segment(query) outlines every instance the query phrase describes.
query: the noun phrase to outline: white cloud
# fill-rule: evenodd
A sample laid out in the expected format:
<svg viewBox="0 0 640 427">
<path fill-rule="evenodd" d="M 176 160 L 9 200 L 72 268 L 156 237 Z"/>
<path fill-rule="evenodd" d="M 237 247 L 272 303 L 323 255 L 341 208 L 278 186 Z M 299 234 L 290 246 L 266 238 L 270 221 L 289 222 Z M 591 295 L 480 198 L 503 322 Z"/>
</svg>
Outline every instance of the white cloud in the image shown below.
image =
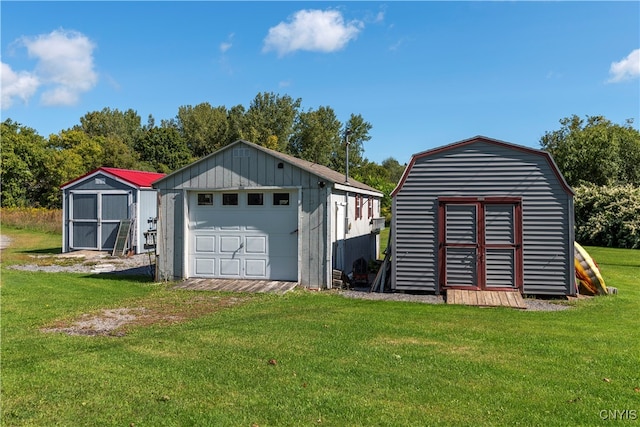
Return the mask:
<svg viewBox="0 0 640 427">
<path fill-rule="evenodd" d="M 24 71 L 15 73 L 8 64 L 0 63 L 0 94 L 1 92 L 0 103 L 1 109 L 7 109 L 12 106 L 15 98 L 20 98 L 25 104 L 31 98 L 36 91 L 40 83 L 38 79 L 34 74 Z"/>
<path fill-rule="evenodd" d="M 42 103 L 49 106 L 62 105 L 72 105 L 77 103 L 81 94 L 90 90 L 97 84 L 98 76 L 94 69 L 93 53 L 95 46 L 85 35 L 74 31 L 57 30 L 50 33 L 32 37 L 23 37 L 17 42 L 26 48 L 30 57 L 36 59 L 36 65 L 33 71 L 27 71 L 13 72 L 8 65 L 2 67 L 2 105 L 5 109 L 12 105 L 15 98 L 19 98 L 26 102 L 33 96 L 38 88 L 44 88 L 41 98 Z M 5 88 L 5 77 L 9 85 Z"/>
<path fill-rule="evenodd" d="M 618 62 L 614 62 L 611 64 L 609 72 L 610 76 L 608 82 L 615 83 L 633 79 L 640 77 L 640 49 L 635 49 L 625 58 Z"/>
<path fill-rule="evenodd" d="M 300 10 L 294 14 L 287 23 L 283 22 L 269 29 L 268 34 L 264 41 L 263 53 L 274 50 L 281 56 L 300 50 L 320 52 L 331 52 L 343 49 L 349 41 L 355 39 L 364 26 L 362 22 L 357 20 L 345 22 L 341 12 L 334 10 Z"/>
<path fill-rule="evenodd" d="M 234 36 L 234 33 L 230 33 L 227 40 L 228 41 L 220 43 L 219 48 L 221 53 L 226 53 L 232 46 L 232 40 Z"/>
</svg>

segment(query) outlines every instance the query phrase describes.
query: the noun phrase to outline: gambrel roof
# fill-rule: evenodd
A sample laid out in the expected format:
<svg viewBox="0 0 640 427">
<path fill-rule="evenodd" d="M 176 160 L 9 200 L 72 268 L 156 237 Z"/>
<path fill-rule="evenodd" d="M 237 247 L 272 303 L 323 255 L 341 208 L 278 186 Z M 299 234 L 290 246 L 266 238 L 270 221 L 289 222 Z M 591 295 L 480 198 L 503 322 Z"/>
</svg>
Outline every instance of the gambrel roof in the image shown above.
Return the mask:
<svg viewBox="0 0 640 427">
<path fill-rule="evenodd" d="M 542 157 L 546 160 L 561 186 L 567 193 L 573 195 L 573 191 L 566 181 L 556 164 L 551 155 L 547 151 L 527 147 L 483 136 L 479 135 L 474 137 L 418 153 L 413 155 L 408 165 L 405 169 L 401 178 L 395 189 L 392 191 L 391 196 L 394 197 L 400 191 L 417 160 L 476 143 L 481 142 L 496 145 Z"/>
</svg>

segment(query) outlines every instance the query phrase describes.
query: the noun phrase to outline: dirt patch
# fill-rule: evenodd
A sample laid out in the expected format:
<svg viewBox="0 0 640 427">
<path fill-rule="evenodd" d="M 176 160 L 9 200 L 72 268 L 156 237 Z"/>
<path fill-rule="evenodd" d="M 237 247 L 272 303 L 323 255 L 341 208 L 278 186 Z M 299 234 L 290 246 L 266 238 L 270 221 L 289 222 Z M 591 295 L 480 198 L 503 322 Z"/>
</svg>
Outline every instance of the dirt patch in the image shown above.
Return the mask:
<svg viewBox="0 0 640 427">
<path fill-rule="evenodd" d="M 153 276 L 155 271 L 154 263 L 155 261 L 153 254 L 150 258 L 149 254 L 140 254 L 120 257 L 114 256 L 107 252 L 82 250 L 67 253 L 52 255 L 29 255 L 33 261 L 26 264 L 11 265 L 7 268 L 25 271 L 37 271 L 53 273 L 64 272 L 101 274 L 108 273 L 130 275 L 146 275 Z"/>
<path fill-rule="evenodd" d="M 83 314 L 73 319 L 56 321 L 52 325 L 39 329 L 45 333 L 64 333 L 68 335 L 93 336 L 105 336 L 122 337 L 133 328 L 157 325 L 169 325 L 183 322 L 203 316 L 240 303 L 248 299 L 248 297 L 236 297 L 230 296 L 224 297 L 196 295 L 181 296 L 177 298 L 173 296 L 146 301 L 143 307 L 103 309 L 96 312 Z"/>
</svg>

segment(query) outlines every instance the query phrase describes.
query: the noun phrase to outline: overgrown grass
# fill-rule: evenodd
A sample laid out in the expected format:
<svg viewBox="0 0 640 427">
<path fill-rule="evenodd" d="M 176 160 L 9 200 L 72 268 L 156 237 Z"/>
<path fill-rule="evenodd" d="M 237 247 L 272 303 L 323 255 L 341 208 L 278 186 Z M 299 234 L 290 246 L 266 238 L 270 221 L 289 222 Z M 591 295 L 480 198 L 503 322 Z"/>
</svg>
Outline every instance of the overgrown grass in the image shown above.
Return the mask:
<svg viewBox="0 0 640 427">
<path fill-rule="evenodd" d="M 7 226 L 11 228 L 24 229 L 52 233 L 62 233 L 62 211 L 58 209 L 32 208 L 0 208 L 0 220 L 3 227 Z"/>
<path fill-rule="evenodd" d="M 49 274 L 2 269 L 2 426 L 38 425 L 237 426 L 337 425 L 342 426 L 395 425 L 500 425 L 554 426 L 611 424 L 601 419 L 601 411 L 640 410 L 640 320 L 640 259 L 638 251 L 587 248 L 600 265 L 609 285 L 619 288 L 619 295 L 579 301 L 573 309 L 559 312 L 529 312 L 503 308 L 487 309 L 472 307 L 344 299 L 338 293 L 297 291 L 283 296 L 255 295 L 239 304 L 203 312 L 187 321 L 131 327 L 123 337 L 89 337 L 42 333 L 40 328 L 62 319 L 68 321 L 104 308 L 142 307 L 163 299 L 187 311 L 197 296 L 218 294 L 171 290 L 169 285 L 77 274 Z"/>
</svg>

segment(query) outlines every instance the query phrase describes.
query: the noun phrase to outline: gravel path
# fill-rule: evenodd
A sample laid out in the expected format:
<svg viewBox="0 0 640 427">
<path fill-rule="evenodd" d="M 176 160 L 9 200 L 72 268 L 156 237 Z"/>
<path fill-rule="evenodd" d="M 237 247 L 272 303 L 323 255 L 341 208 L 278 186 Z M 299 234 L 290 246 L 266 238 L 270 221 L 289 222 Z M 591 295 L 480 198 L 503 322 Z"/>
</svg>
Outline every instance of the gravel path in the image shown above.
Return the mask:
<svg viewBox="0 0 640 427">
<path fill-rule="evenodd" d="M 410 294 L 398 293 L 376 293 L 363 290 L 351 290 L 341 291 L 342 295 L 347 298 L 352 298 L 372 300 L 400 301 L 429 304 L 445 304 L 444 296 L 438 295 Z M 555 299 L 548 300 L 546 299 L 524 298 L 526 311 L 560 311 L 569 309 L 572 307 L 566 304 L 567 300 Z"/>
</svg>

